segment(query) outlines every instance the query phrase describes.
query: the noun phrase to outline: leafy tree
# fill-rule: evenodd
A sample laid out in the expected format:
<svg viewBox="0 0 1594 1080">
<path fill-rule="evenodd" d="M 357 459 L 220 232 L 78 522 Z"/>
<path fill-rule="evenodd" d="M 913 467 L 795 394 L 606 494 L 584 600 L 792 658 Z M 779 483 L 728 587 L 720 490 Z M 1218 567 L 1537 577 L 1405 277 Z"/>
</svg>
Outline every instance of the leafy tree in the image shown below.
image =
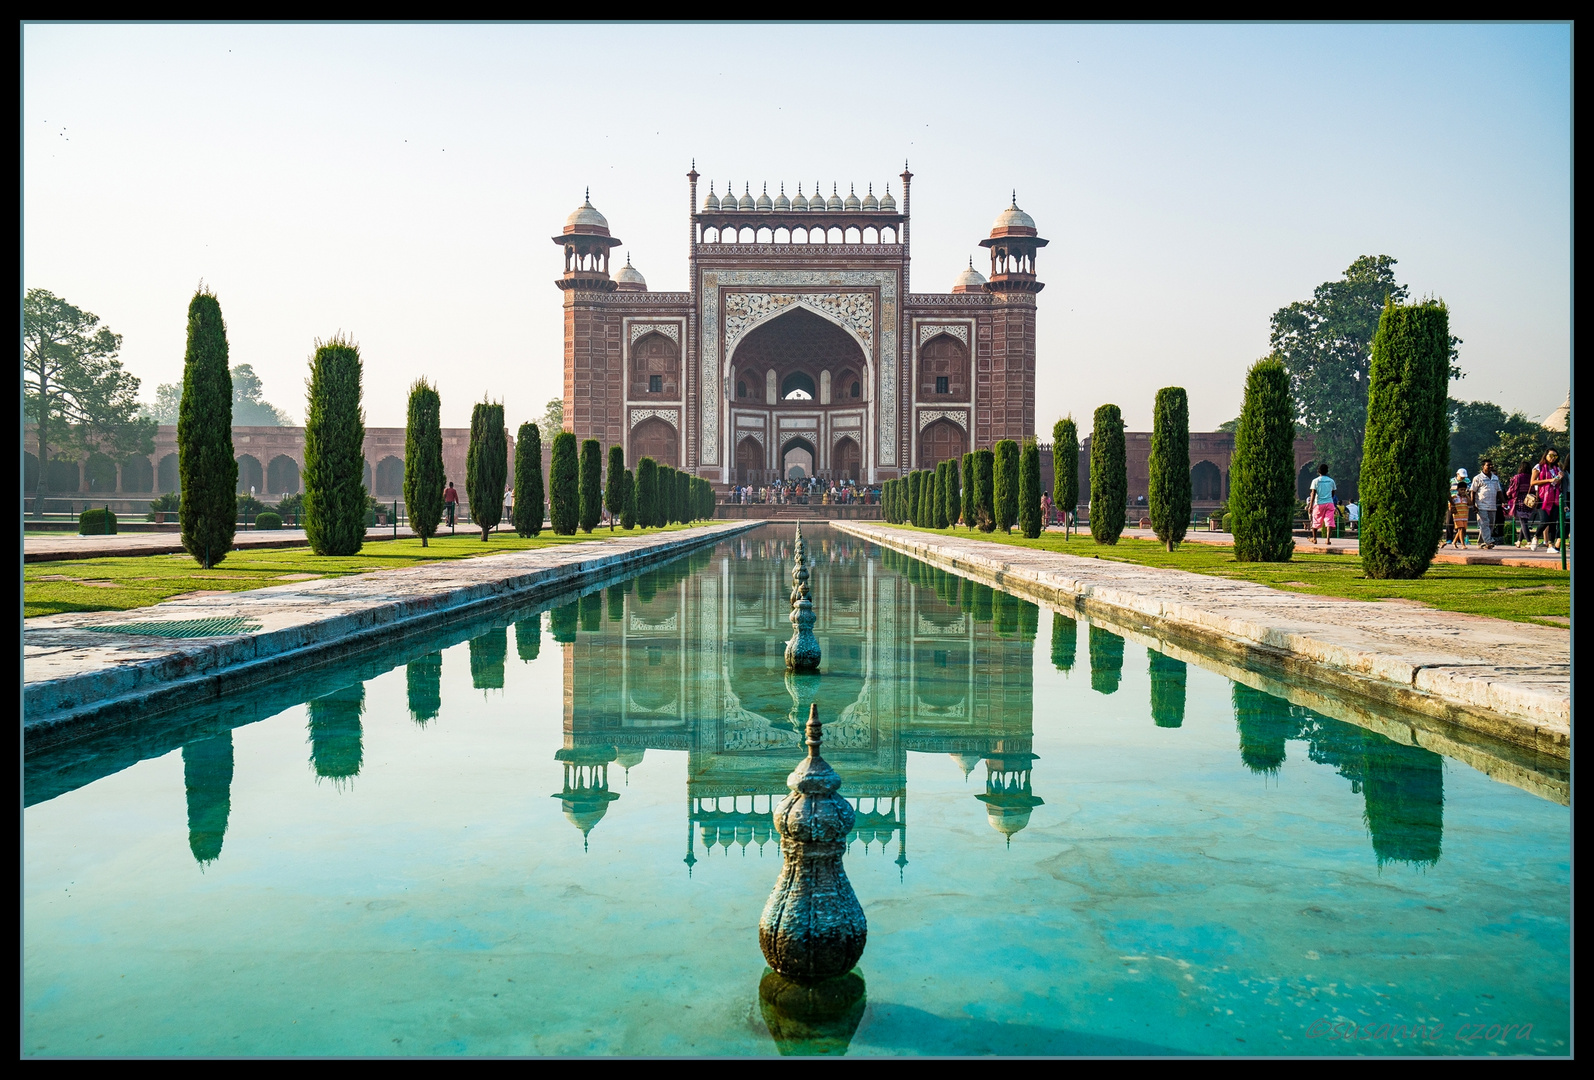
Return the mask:
<svg viewBox="0 0 1594 1080">
<path fill-rule="evenodd" d="M 646 455 L 639 462 L 636 474 L 636 514 L 638 523 L 643 527 L 654 527 L 657 523 L 657 461 Z"/>
<path fill-rule="evenodd" d="M 42 515 L 51 448 L 97 450 L 119 459 L 153 452 L 156 423 L 139 415 L 137 395 L 140 380 L 124 370 L 118 356 L 123 337 L 100 325 L 99 318 L 42 289 L 29 289 L 23 301 L 23 404 L 25 421 L 35 423 L 39 466 L 35 491 L 35 515 Z"/>
<path fill-rule="evenodd" d="M 1089 524 L 1095 543 L 1115 546 L 1124 528 L 1127 503 L 1127 479 L 1124 425 L 1119 407 L 1111 403 L 1097 408 L 1094 412 L 1090 467 L 1090 497 Z"/>
<path fill-rule="evenodd" d="M 1555 449 L 1559 456 L 1558 464 L 1569 473 L 1571 461 L 1567 433 L 1536 426 L 1536 430 L 1515 434 L 1502 434 L 1497 442 L 1485 450 L 1480 459 L 1487 458 L 1493 462 L 1504 483 L 1508 483 L 1516 468 L 1523 463 L 1538 463 L 1548 450 Z"/>
<path fill-rule="evenodd" d="M 601 444 L 595 439 L 586 439 L 581 442 L 579 467 L 580 471 L 580 527 L 583 532 L 590 533 L 602 517 Z"/>
<path fill-rule="evenodd" d="M 363 482 L 365 428 L 362 401 L 362 362 L 357 345 L 340 335 L 326 342 L 316 341 L 308 389 L 303 471 L 305 527 L 310 546 L 317 555 L 351 555 L 359 552 L 364 540 L 367 493 Z M 184 408 L 193 397 L 193 386 L 185 380 Z"/>
<path fill-rule="evenodd" d="M 622 475 L 624 496 L 621 519 L 621 527 L 628 530 L 636 527 L 638 518 L 637 480 L 632 470 L 624 469 Z"/>
<path fill-rule="evenodd" d="M 523 422 L 519 429 L 516 443 L 513 524 L 521 537 L 535 537 L 539 535 L 543 525 L 545 514 L 544 478 L 542 473 L 541 428 L 532 422 Z"/>
<path fill-rule="evenodd" d="M 610 515 L 612 533 L 616 524 L 621 520 L 626 507 L 625 486 L 624 447 L 618 444 L 610 446 L 608 453 L 608 465 L 605 490 L 605 502 Z"/>
<path fill-rule="evenodd" d="M 976 525 L 981 532 L 992 533 L 996 527 L 995 496 L 995 456 L 992 450 L 980 450 L 975 452 L 976 494 Z"/>
<path fill-rule="evenodd" d="M 507 434 L 504 421 L 503 403 L 483 402 L 473 406 L 470 440 L 467 452 L 466 484 L 473 522 L 481 528 L 483 542 L 487 541 L 492 530 L 501 522 L 508 470 Z"/>
<path fill-rule="evenodd" d="M 1220 423 L 1215 430 L 1221 433 L 1235 433 L 1238 429 L 1240 418 L 1236 418 Z"/>
<path fill-rule="evenodd" d="M 1242 562 L 1289 562 L 1294 552 L 1293 523 L 1295 508 L 1294 428 L 1289 376 L 1284 363 L 1274 356 L 1257 361 L 1248 372 L 1240 423 L 1231 460 L 1231 487 L 1226 524 L 1233 534 L 1235 560 Z"/>
<path fill-rule="evenodd" d="M 1185 390 L 1179 387 L 1168 387 L 1158 391 L 1155 402 L 1155 412 L 1149 459 L 1149 510 L 1154 532 L 1170 552 L 1184 539 L 1191 513 L 1188 402 Z"/>
<path fill-rule="evenodd" d="M 1348 267 L 1342 279 L 1321 284 L 1310 299 L 1281 308 L 1271 318 L 1270 350 L 1284 362 L 1290 378 L 1297 420 L 1314 435 L 1319 460 L 1329 462 L 1341 490 L 1353 496 L 1358 490 L 1364 429 L 1367 415 L 1368 376 L 1373 340 L 1386 301 L 1405 302 L 1408 288 L 1396 282 L 1392 269 L 1397 260 L 1385 255 L 1360 257 Z M 1463 377 L 1455 363 L 1460 338 L 1449 339 L 1449 378 Z"/>
<path fill-rule="evenodd" d="M 203 287 L 193 296 L 189 308 L 184 370 L 185 391 L 177 426 L 180 489 L 182 493 L 179 515 L 184 550 L 208 569 L 222 561 L 232 547 L 237 517 L 237 468 L 231 435 L 231 401 L 227 367 L 228 349 L 225 325 L 217 298 Z"/>
<path fill-rule="evenodd" d="M 1079 443 L 1076 424 L 1071 415 L 1056 422 L 1053 429 L 1053 467 L 1054 473 L 1053 502 L 1061 516 L 1075 511 L 1079 502 L 1078 473 Z M 1064 515 L 1063 520 L 1066 527 L 1067 519 Z"/>
<path fill-rule="evenodd" d="M 554 437 L 552 447 L 549 503 L 552 528 L 556 535 L 573 535 L 576 531 L 580 517 L 577 442 L 573 433 L 561 430 Z"/>
<path fill-rule="evenodd" d="M 962 463 L 961 490 L 961 515 L 963 524 L 966 529 L 973 528 L 976 522 L 977 484 L 975 457 L 973 451 L 963 454 Z"/>
<path fill-rule="evenodd" d="M 948 527 L 957 525 L 961 514 L 961 495 L 959 478 L 960 464 L 959 459 L 953 458 L 943 463 L 946 470 L 944 485 L 944 514 Z"/>
<path fill-rule="evenodd" d="M 1399 306 L 1392 300 L 1386 305 L 1373 345 L 1364 458 L 1360 550 L 1366 575 L 1375 579 L 1412 579 L 1424 574 L 1436 552 L 1448 506 L 1446 499 L 1449 426 L 1446 413 L 1450 339 L 1447 307 L 1438 300 Z"/>
<path fill-rule="evenodd" d="M 1018 498 L 1018 520 L 1023 536 L 1031 539 L 1039 537 L 1043 527 L 1040 504 L 1041 482 L 1038 444 L 1032 439 L 1026 439 L 1021 454 L 1019 469 Z"/>
<path fill-rule="evenodd" d="M 262 399 L 263 384 L 251 364 L 241 364 L 230 369 L 233 395 L 233 423 L 239 426 L 294 426 L 293 417 Z"/>
<path fill-rule="evenodd" d="M 563 428 L 563 400 L 559 398 L 549 399 L 546 405 L 544 416 L 539 423 L 540 431 L 544 442 L 551 443 Z"/>
<path fill-rule="evenodd" d="M 995 479 L 994 500 L 997 528 L 1008 534 L 1018 519 L 1019 448 L 1016 441 L 1009 439 L 999 440 L 995 447 Z"/>
<path fill-rule="evenodd" d="M 412 383 L 408 404 L 403 492 L 412 530 L 422 538 L 423 547 L 429 546 L 429 539 L 434 536 L 443 514 L 442 494 L 445 481 L 440 420 L 440 394 L 423 378 Z"/>
<path fill-rule="evenodd" d="M 1499 406 L 1489 402 L 1464 402 L 1451 399 L 1446 403 L 1450 430 L 1448 474 L 1453 476 L 1457 469 L 1466 468 L 1471 474 L 1477 471 L 1481 460 L 1490 456 L 1489 450 L 1509 438 L 1526 435 L 1532 440 L 1552 441 L 1555 434 L 1518 412 L 1509 415 Z M 1492 457 L 1498 472 L 1504 472 L 1508 464 Z"/>
</svg>

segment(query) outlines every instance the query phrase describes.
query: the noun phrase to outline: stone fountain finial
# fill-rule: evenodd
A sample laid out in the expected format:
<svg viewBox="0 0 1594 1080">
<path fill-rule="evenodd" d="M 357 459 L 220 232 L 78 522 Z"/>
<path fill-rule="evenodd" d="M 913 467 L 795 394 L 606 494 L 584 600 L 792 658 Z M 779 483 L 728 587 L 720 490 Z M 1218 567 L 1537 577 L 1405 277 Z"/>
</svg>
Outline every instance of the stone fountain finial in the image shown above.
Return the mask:
<svg viewBox="0 0 1594 1080">
<path fill-rule="evenodd" d="M 810 574 L 806 565 L 806 548 L 799 523 L 796 535 L 792 576 L 793 586 L 791 597 L 792 609 L 790 620 L 793 627 L 793 634 L 786 647 L 785 656 L 788 672 L 816 672 L 821 662 L 821 649 L 813 631 L 816 617 L 813 610 L 809 586 Z"/>
<path fill-rule="evenodd" d="M 820 754 L 822 727 L 814 704 L 806 726 L 808 755 L 786 779 L 791 793 L 774 809 L 774 825 L 781 838 L 782 872 L 761 917 L 759 930 L 760 946 L 772 970 L 787 979 L 810 985 L 848 974 L 856 964 L 866 946 L 866 918 L 842 866 L 846 840 L 855 823 L 855 810 L 837 792 L 842 780 Z"/>
</svg>

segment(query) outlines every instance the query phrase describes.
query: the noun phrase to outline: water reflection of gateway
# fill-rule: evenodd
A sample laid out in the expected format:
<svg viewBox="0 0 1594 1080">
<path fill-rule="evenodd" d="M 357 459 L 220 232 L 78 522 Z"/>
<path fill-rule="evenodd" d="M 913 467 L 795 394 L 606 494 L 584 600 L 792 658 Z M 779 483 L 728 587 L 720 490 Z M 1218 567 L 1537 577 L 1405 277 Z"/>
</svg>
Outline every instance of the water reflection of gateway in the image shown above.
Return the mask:
<svg viewBox="0 0 1594 1080">
<path fill-rule="evenodd" d="M 556 755 L 566 765 L 565 814 L 588 834 L 618 795 L 607 787 L 607 762 L 640 760 L 648 748 L 688 751 L 687 861 L 775 841 L 770 822 L 772 805 L 787 794 L 786 777 L 803 752 L 799 720 L 816 701 L 826 722 L 825 755 L 845 779 L 842 792 L 859 814 L 849 841 L 879 852 L 894 843 L 898 865 L 906 865 L 906 756 L 909 751 L 950 754 L 966 774 L 983 759 L 987 766 L 986 791 L 978 796 L 994 829 L 1010 839 L 1043 801 L 1032 794 L 1032 657 L 1038 611 L 1034 605 L 846 538 L 824 534 L 809 543 L 817 626 L 825 660 L 820 676 L 787 676 L 782 650 L 789 635 L 791 531 L 772 528 L 643 575 L 598 604 L 595 597 L 571 608 L 607 612 L 601 623 L 558 612 L 550 621 L 564 628 L 565 748 Z"/>
</svg>

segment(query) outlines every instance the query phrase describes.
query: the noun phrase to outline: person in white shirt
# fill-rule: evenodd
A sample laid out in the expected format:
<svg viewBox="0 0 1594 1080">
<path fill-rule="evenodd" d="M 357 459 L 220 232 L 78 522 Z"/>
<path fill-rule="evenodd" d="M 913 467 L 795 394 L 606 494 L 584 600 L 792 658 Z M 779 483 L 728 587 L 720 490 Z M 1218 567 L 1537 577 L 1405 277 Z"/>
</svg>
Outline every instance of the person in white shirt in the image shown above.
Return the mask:
<svg viewBox="0 0 1594 1080">
<path fill-rule="evenodd" d="M 1502 486 L 1490 460 L 1486 459 L 1481 462 L 1480 473 L 1471 481 L 1470 490 L 1473 503 L 1478 510 L 1479 526 L 1479 543 L 1481 548 L 1493 548 L 1495 544 L 1495 534 L 1502 492 Z"/>
</svg>

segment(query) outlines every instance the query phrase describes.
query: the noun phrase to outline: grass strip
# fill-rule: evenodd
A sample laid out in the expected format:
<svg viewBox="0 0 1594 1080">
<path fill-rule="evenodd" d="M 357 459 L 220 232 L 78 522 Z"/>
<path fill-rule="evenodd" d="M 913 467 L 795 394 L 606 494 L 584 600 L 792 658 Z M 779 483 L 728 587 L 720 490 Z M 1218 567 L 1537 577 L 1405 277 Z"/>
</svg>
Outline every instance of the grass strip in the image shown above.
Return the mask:
<svg viewBox="0 0 1594 1080">
<path fill-rule="evenodd" d="M 128 611 L 192 594 L 245 591 L 297 581 L 336 577 L 497 554 L 611 539 L 607 527 L 590 533 L 559 537 L 546 530 L 536 538 L 522 538 L 513 533 L 495 533 L 484 544 L 478 532 L 436 536 L 425 549 L 418 538 L 390 540 L 369 544 L 355 556 L 315 556 L 307 546 L 270 549 L 235 549 L 222 564 L 206 572 L 187 554 L 128 556 L 24 564 L 24 618 L 69 612 Z M 681 531 L 689 526 L 673 525 L 667 527 L 614 531 L 615 538 Z"/>
<path fill-rule="evenodd" d="M 1186 542 L 1170 554 L 1158 540 L 1124 538 L 1112 546 L 1096 544 L 1087 533 L 1067 539 L 1060 533 L 1047 532 L 1032 541 L 1016 534 L 981 534 L 956 527 L 941 531 L 902 525 L 884 525 L 903 532 L 955 537 L 1164 569 L 1176 569 L 1256 583 L 1306 596 L 1329 596 L 1371 601 L 1387 600 L 1414 603 L 1441 610 L 1561 627 L 1570 626 L 1570 572 L 1559 569 L 1478 564 L 1433 564 L 1422 578 L 1404 581 L 1367 579 L 1359 555 L 1297 552 L 1288 563 L 1240 563 L 1235 560 L 1232 546 Z"/>
</svg>

